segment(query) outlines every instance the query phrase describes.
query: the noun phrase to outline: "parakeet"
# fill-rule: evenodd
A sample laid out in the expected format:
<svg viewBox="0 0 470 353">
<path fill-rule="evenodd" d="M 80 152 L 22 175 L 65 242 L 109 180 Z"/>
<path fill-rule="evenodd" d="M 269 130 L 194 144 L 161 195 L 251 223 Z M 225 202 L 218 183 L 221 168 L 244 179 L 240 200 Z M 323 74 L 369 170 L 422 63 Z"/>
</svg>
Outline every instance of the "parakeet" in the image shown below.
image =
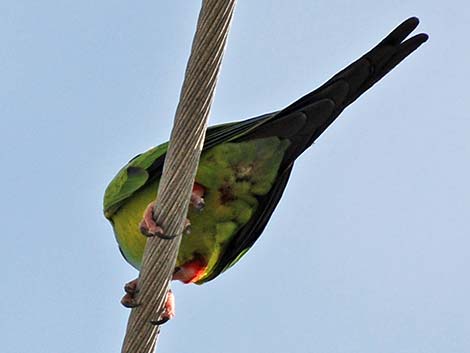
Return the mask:
<svg viewBox="0 0 470 353">
<path fill-rule="evenodd" d="M 250 248 L 260 236 L 281 198 L 296 160 L 327 128 L 343 110 L 427 40 L 428 36 L 422 33 L 405 40 L 419 23 L 418 18 L 410 18 L 402 23 L 373 49 L 334 76 L 319 88 L 306 95 L 282 110 L 246 120 L 208 127 L 187 216 L 191 225 L 191 233 L 183 235 L 173 277 L 186 283 L 202 284 L 213 279 L 236 263 Z M 164 231 L 151 219 L 152 202 L 155 198 L 168 144 L 164 143 L 137 156 L 121 169 L 106 189 L 104 197 L 104 214 L 113 226 L 116 238 L 124 258 L 133 266 L 139 270 L 147 237 L 142 234 L 151 235 Z M 137 284 L 134 280 L 126 286 L 127 299 L 122 302 L 132 307 L 132 296 Z M 168 308 L 166 316 L 172 317 L 172 308 Z"/>
</svg>

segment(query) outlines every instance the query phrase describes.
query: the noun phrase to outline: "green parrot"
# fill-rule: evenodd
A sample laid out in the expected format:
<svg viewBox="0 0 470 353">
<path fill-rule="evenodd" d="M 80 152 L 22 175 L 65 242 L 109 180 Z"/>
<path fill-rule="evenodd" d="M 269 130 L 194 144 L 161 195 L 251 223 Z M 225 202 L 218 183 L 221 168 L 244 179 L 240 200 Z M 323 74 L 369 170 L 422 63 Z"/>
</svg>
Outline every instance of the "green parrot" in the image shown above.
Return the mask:
<svg viewBox="0 0 470 353">
<path fill-rule="evenodd" d="M 427 40 L 428 36 L 422 33 L 405 40 L 419 23 L 418 18 L 410 18 L 401 24 L 374 48 L 334 76 L 319 88 L 306 95 L 282 110 L 246 120 L 209 127 L 207 133 L 196 177 L 187 218 L 191 226 L 190 234 L 183 234 L 173 278 L 188 283 L 202 284 L 213 279 L 236 263 L 250 248 L 260 236 L 282 196 L 296 159 L 321 135 L 343 110 Z M 152 211 L 167 149 L 168 143 L 164 143 L 137 156 L 121 169 L 106 189 L 104 197 L 104 215 L 112 224 L 119 247 L 125 259 L 136 268 L 140 268 L 147 237 L 164 232 L 152 219 Z M 136 279 L 125 286 L 126 294 L 122 301 L 125 306 L 132 306 L 137 284 Z M 170 318 L 174 315 L 173 295 L 169 293 L 163 317 Z"/>
</svg>

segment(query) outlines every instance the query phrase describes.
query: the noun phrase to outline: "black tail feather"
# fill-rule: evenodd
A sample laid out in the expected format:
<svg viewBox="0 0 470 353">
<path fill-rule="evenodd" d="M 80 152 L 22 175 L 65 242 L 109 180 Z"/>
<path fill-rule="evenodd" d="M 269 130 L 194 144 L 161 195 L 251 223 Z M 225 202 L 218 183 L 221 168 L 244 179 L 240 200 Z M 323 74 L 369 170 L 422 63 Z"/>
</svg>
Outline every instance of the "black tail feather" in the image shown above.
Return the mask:
<svg viewBox="0 0 470 353">
<path fill-rule="evenodd" d="M 302 110 L 307 106 L 321 99 L 332 99 L 336 105 L 335 114 L 335 119 L 339 113 L 377 82 L 428 39 L 428 35 L 423 33 L 414 36 L 405 41 L 408 36 L 419 24 L 419 20 L 415 17 L 411 17 L 402 23 L 375 47 L 356 61 L 341 71 L 319 88 L 303 97 L 280 112 L 281 116 L 292 112 Z M 336 91 L 328 88 L 339 81 L 343 81 L 349 88 L 346 95 L 341 91 L 339 96 Z"/>
</svg>

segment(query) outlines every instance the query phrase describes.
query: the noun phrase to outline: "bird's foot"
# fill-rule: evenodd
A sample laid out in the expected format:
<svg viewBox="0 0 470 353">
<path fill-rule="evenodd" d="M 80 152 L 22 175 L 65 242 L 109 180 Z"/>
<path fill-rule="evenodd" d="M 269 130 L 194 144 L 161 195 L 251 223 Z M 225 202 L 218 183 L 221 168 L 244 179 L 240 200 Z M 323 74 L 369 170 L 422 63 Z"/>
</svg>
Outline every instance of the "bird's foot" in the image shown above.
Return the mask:
<svg viewBox="0 0 470 353">
<path fill-rule="evenodd" d="M 167 295 L 163 310 L 161 314 L 159 319 L 154 321 L 150 322 L 155 325 L 160 325 L 164 324 L 170 320 L 175 316 L 175 298 L 173 293 L 171 289 L 169 289 Z"/>
<path fill-rule="evenodd" d="M 166 235 L 162 227 L 156 223 L 153 217 L 153 213 L 155 202 L 151 202 L 146 208 L 143 215 L 143 218 L 139 225 L 140 230 L 142 234 L 148 237 L 157 236 L 166 239 L 171 239 L 175 237 L 174 235 Z M 200 184 L 194 183 L 191 198 L 191 204 L 196 210 L 202 211 L 205 205 L 203 195 L 204 197 L 205 190 Z M 191 231 L 191 224 L 188 218 L 187 220 L 186 218 L 183 233 L 188 235 Z"/>
<path fill-rule="evenodd" d="M 203 186 L 195 182 L 193 186 L 190 203 L 197 210 L 201 211 L 204 209 L 205 203 L 203 196 L 204 196 L 205 190 Z"/>
<path fill-rule="evenodd" d="M 172 239 L 176 237 L 175 235 L 167 235 L 161 226 L 157 224 L 153 218 L 153 210 L 156 202 L 151 202 L 147 207 L 143 214 L 143 218 L 139 225 L 140 230 L 143 235 L 150 237 L 157 236 L 164 239 Z M 189 234 L 191 230 L 191 225 L 189 219 L 186 218 L 183 233 L 185 234 Z"/>
<path fill-rule="evenodd" d="M 155 200 L 154 202 L 149 203 L 144 212 L 142 221 L 140 222 L 139 227 L 142 234 L 148 237 L 157 236 L 163 236 L 164 234 L 162 227 L 157 224 L 153 218 L 153 212 L 155 204 Z"/>
<path fill-rule="evenodd" d="M 121 304 L 126 307 L 129 308 L 133 308 L 139 306 L 139 302 L 138 304 L 135 297 L 138 291 L 138 279 L 135 279 L 125 284 L 124 289 L 126 293 L 121 300 Z"/>
<path fill-rule="evenodd" d="M 165 323 L 171 319 L 175 316 L 175 298 L 173 292 L 169 288 L 163 310 L 158 320 L 152 321 L 152 324 L 161 325 Z M 128 308 L 134 308 L 140 305 L 136 300 L 136 295 L 138 291 L 138 278 L 125 284 L 124 289 L 126 293 L 121 300 L 122 305 Z"/>
</svg>

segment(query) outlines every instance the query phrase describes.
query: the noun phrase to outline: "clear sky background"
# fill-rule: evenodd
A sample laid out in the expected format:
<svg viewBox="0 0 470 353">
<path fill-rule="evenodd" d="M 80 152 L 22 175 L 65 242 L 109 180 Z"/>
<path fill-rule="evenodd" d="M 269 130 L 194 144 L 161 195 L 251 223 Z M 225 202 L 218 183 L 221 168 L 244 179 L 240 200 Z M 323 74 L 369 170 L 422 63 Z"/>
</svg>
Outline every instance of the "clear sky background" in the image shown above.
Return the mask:
<svg viewBox="0 0 470 353">
<path fill-rule="evenodd" d="M 243 119 L 283 107 L 317 86 L 372 47 L 400 22 L 413 14 L 421 18 L 420 30 L 430 33 L 431 40 L 343 113 L 340 119 L 298 161 L 285 195 L 259 242 L 237 266 L 204 286 L 173 284 L 177 302 L 177 317 L 164 327 L 158 351 L 220 353 L 250 352 L 395 353 L 464 353 L 470 351 L 470 185 L 470 98 L 467 86 L 470 79 L 470 5 L 468 1 L 432 1 L 239 0 L 211 118 L 211 124 Z M 129 311 L 119 305 L 123 284 L 137 274 L 120 256 L 110 225 L 102 215 L 102 192 L 115 173 L 130 157 L 168 139 L 199 8 L 200 1 L 55 1 L 7 0 L 0 2 L 0 136 L 2 249 L 0 291 L 0 333 L 2 353 L 86 353 L 119 352 Z"/>
</svg>

